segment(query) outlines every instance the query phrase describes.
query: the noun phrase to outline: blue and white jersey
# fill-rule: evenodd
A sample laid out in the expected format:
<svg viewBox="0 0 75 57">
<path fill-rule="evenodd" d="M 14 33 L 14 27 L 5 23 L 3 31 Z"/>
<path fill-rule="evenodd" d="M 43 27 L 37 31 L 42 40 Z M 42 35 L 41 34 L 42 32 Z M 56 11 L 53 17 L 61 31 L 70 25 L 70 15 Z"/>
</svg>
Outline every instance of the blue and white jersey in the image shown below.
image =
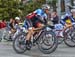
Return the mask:
<svg viewBox="0 0 75 57">
<path fill-rule="evenodd" d="M 47 19 L 47 14 L 43 11 L 45 10 L 39 9 L 36 10 L 32 13 L 35 13 L 43 18 Z"/>
<path fill-rule="evenodd" d="M 60 21 L 60 23 L 64 25 L 66 22 L 65 21 L 69 18 L 73 24 L 74 21 L 75 23 L 75 18 L 72 17 L 74 16 L 67 14 L 66 14 L 63 16 L 62 17 Z"/>
<path fill-rule="evenodd" d="M 25 21 L 24 22 L 23 28 L 24 26 L 26 29 L 33 26 L 33 24 L 39 21 L 39 19 L 43 20 L 44 22 L 46 18 L 47 20 L 47 14 L 43 11 L 45 10 L 39 9 L 36 10 L 26 16 L 27 17 Z M 27 21 L 30 20 L 32 21 Z"/>
</svg>

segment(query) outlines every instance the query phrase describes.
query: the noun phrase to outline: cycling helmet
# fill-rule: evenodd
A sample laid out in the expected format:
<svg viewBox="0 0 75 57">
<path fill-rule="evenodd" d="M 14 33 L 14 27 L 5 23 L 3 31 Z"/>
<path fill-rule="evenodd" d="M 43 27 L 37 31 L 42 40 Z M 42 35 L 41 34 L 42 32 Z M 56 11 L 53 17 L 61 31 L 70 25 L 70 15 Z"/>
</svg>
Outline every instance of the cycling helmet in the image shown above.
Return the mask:
<svg viewBox="0 0 75 57">
<path fill-rule="evenodd" d="M 71 12 L 75 12 L 75 9 L 71 9 Z"/>
<path fill-rule="evenodd" d="M 15 20 L 20 20 L 20 18 L 19 17 L 15 17 Z"/>
<path fill-rule="evenodd" d="M 44 4 L 43 6 L 42 4 L 42 9 L 46 10 L 47 8 L 49 11 L 50 7 L 48 4 Z"/>
<path fill-rule="evenodd" d="M 71 10 L 71 12 L 75 12 L 75 6 L 73 6 Z"/>
</svg>

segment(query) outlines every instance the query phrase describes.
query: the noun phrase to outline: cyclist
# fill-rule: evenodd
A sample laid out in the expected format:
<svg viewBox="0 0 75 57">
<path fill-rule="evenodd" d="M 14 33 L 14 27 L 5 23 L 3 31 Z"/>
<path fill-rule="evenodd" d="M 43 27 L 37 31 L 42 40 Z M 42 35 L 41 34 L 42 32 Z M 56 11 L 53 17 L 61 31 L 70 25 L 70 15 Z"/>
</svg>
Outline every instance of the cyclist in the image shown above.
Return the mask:
<svg viewBox="0 0 75 57">
<path fill-rule="evenodd" d="M 15 26 L 14 26 L 16 30 L 19 29 L 20 29 L 19 22 L 20 24 L 20 18 L 19 17 L 15 17 Z"/>
<path fill-rule="evenodd" d="M 10 40 L 14 40 L 11 38 L 11 35 L 15 33 L 17 29 L 20 29 L 19 25 L 20 19 L 19 17 L 15 17 L 15 20 L 11 18 L 10 21 L 9 25 L 10 29 L 9 34 L 10 32 Z"/>
<path fill-rule="evenodd" d="M 70 19 L 67 19 L 66 22 L 64 29 L 65 29 L 72 26 L 72 23 Z"/>
<path fill-rule="evenodd" d="M 28 21 L 28 27 L 29 25 L 28 29 L 28 33 L 26 37 L 26 45 L 27 49 L 30 49 L 30 42 L 31 44 L 30 40 L 31 36 L 35 33 L 34 30 L 34 29 L 43 27 L 46 22 L 47 24 L 47 15 L 49 12 L 50 6 L 46 4 L 42 5 L 42 8 L 40 9 L 38 9 L 31 13 L 26 16 L 26 20 Z"/>
<path fill-rule="evenodd" d="M 72 25 L 75 21 L 75 8 L 71 9 L 71 14 L 65 14 L 64 18 L 63 15 L 60 21 L 61 24 L 64 25 L 64 30 L 69 27 L 71 28 Z M 62 34 L 61 33 L 61 35 L 62 35 Z"/>
<path fill-rule="evenodd" d="M 75 21 L 75 9 L 71 9 L 71 13 L 73 14 L 69 15 L 71 14 L 66 14 L 61 20 L 60 22 L 64 25 L 67 23 L 69 23 L 71 20 L 71 23 L 74 23 Z"/>
<path fill-rule="evenodd" d="M 10 30 L 14 30 L 15 20 L 12 18 L 10 18 L 10 22 L 8 23 L 8 27 Z"/>
</svg>

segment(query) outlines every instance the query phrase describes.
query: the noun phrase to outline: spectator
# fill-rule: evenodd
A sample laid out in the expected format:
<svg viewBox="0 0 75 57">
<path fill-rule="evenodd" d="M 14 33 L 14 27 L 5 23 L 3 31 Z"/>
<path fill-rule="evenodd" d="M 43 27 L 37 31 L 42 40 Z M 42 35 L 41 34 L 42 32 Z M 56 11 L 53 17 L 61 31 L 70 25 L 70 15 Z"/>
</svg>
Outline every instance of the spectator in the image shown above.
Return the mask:
<svg viewBox="0 0 75 57">
<path fill-rule="evenodd" d="M 13 29 L 15 24 L 15 20 L 12 18 L 10 18 L 10 22 L 9 25 L 10 29 Z"/>
<path fill-rule="evenodd" d="M 0 24 L 0 27 L 1 29 L 6 27 L 6 20 L 4 18 Z"/>
<path fill-rule="evenodd" d="M 56 11 L 55 10 L 52 14 L 52 20 L 53 24 L 58 24 L 59 20 L 59 18 Z"/>
<path fill-rule="evenodd" d="M 11 34 L 16 32 L 15 25 L 15 19 L 11 18 L 10 19 L 9 27 L 10 29 L 10 34 Z"/>
<path fill-rule="evenodd" d="M 0 30 L 1 28 L 1 20 L 0 22 Z"/>
</svg>

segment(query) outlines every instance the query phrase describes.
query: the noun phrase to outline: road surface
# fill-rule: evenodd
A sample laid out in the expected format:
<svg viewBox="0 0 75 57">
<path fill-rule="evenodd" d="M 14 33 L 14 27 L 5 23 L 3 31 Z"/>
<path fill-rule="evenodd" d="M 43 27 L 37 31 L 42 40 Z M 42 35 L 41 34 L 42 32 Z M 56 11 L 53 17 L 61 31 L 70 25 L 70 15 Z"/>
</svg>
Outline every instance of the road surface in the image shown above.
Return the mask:
<svg viewBox="0 0 75 57">
<path fill-rule="evenodd" d="M 1 42 L 0 43 L 0 57 L 75 57 L 75 48 L 67 47 L 64 43 L 59 45 L 56 51 L 50 54 L 44 54 L 38 50 L 37 46 L 33 47 L 30 51 L 25 52 L 24 54 L 18 54 L 14 51 L 12 46 L 12 42 L 8 42 L 5 41 Z"/>
</svg>

